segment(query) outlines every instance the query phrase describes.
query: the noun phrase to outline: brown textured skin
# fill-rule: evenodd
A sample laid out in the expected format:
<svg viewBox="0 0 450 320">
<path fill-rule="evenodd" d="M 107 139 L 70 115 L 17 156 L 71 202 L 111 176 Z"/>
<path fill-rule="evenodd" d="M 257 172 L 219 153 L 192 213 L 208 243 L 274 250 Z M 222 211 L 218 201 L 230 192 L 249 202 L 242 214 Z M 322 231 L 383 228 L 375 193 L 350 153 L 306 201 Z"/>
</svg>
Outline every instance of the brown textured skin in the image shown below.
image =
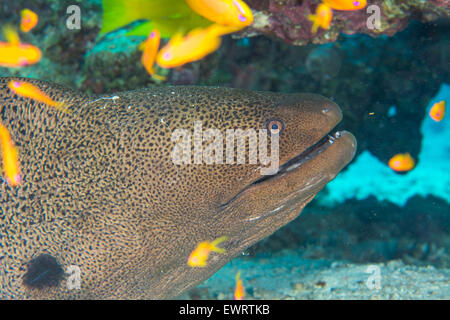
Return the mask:
<svg viewBox="0 0 450 320">
<path fill-rule="evenodd" d="M 353 135 L 346 133 L 324 152 L 286 175 L 278 176 L 249 188 L 226 206 L 219 207 L 261 176 L 256 165 L 173 165 L 170 155 L 174 145 L 170 140 L 172 131 L 177 128 L 193 129 L 193 120 L 201 120 L 204 128 L 220 128 L 224 133 L 227 128 L 264 128 L 268 119 L 282 119 L 286 127 L 280 138 L 280 164 L 297 155 L 330 131 L 341 119 L 340 109 L 332 102 L 318 95 L 282 94 L 210 87 L 158 87 L 114 94 L 120 98 L 115 100 L 89 97 L 43 81 L 30 80 L 53 98 L 70 103 L 73 115 L 63 114 L 50 107 L 14 95 L 5 87 L 10 79 L 0 77 L 0 95 L 1 121 L 9 130 L 19 150 L 23 182 L 20 187 L 12 188 L 3 181 L 0 185 L 0 299 L 37 299 L 72 298 L 95 299 L 136 298 L 157 299 L 174 297 L 209 277 L 245 248 L 266 237 L 299 215 L 306 203 L 352 159 L 356 145 Z M 35 289 L 25 286 L 22 281 L 30 260 L 43 253 L 51 254 L 65 270 L 70 265 L 78 265 L 81 271 L 81 290 L 67 290 L 67 274 L 58 286 Z M 227 250 L 227 254 L 211 253 L 207 268 L 192 268 L 187 265 L 187 258 L 198 242 L 215 239 L 224 235 L 230 238 L 220 246 Z M 283 205 L 282 209 L 271 212 Z"/>
</svg>

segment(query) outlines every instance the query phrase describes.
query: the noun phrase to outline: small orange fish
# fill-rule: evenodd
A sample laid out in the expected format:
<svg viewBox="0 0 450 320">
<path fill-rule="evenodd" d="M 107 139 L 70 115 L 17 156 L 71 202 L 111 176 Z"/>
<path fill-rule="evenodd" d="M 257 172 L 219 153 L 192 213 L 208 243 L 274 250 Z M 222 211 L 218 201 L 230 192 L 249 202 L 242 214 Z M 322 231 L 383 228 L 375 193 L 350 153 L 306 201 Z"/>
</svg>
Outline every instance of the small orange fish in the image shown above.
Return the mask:
<svg viewBox="0 0 450 320">
<path fill-rule="evenodd" d="M 160 43 L 161 36 L 159 31 L 155 28 L 149 35 L 147 39 L 140 47 L 143 52 L 141 60 L 142 63 L 149 74 L 156 79 L 161 80 L 165 80 L 165 77 L 156 74 L 153 68 Z"/>
<path fill-rule="evenodd" d="M 216 246 L 227 239 L 226 235 L 211 242 L 206 241 L 199 243 L 197 247 L 193 250 L 188 259 L 188 264 L 192 267 L 204 267 L 208 264 L 206 262 L 209 256 L 212 251 L 219 253 L 225 253 L 227 250 L 220 248 Z"/>
<path fill-rule="evenodd" d="M 21 21 L 20 28 L 22 32 L 28 32 L 34 28 L 37 24 L 39 19 L 37 14 L 29 9 L 23 9 L 21 12 Z"/>
<path fill-rule="evenodd" d="M 191 8 L 195 12 L 213 22 L 220 24 L 229 26 L 244 27 L 251 25 L 253 22 L 253 17 L 252 12 L 246 3 L 240 0 L 186 0 L 186 2 Z"/>
<path fill-rule="evenodd" d="M 62 102 L 57 102 L 51 99 L 48 95 L 43 92 L 36 86 L 30 83 L 23 81 L 13 80 L 8 83 L 8 88 L 18 95 L 26 98 L 30 98 L 42 103 L 52 106 L 56 108 L 60 111 L 67 113 L 70 112 L 66 109 L 69 107 Z"/>
<path fill-rule="evenodd" d="M 432 107 L 429 112 L 429 115 L 434 121 L 439 122 L 444 118 L 445 114 L 445 109 L 446 103 L 445 101 L 442 101 L 435 103 Z"/>
<path fill-rule="evenodd" d="M 326 5 L 322 3 L 317 7 L 316 12 L 316 14 L 312 15 L 308 15 L 308 19 L 313 22 L 312 29 L 312 33 L 314 34 L 316 33 L 319 26 L 324 29 L 328 29 L 333 17 L 331 8 L 327 5 Z"/>
<path fill-rule="evenodd" d="M 30 44 L 25 44 L 21 43 L 19 37 L 17 33 L 12 27 L 6 27 L 3 29 L 3 33 L 8 42 L 0 42 L 0 66 L 13 68 L 14 67 L 22 67 L 34 64 L 38 62 L 41 58 L 41 53 L 40 49 Z"/>
<path fill-rule="evenodd" d="M 198 28 L 193 30 L 183 37 L 181 33 L 175 34 L 166 45 L 159 52 L 156 58 L 156 61 L 159 66 L 165 68 L 172 68 L 180 66 L 187 63 L 199 60 L 218 49 L 221 43 L 221 38 L 219 37 L 215 28 L 208 27 L 204 29 Z"/>
<path fill-rule="evenodd" d="M 19 185 L 21 181 L 21 176 L 20 167 L 18 159 L 18 151 L 13 142 L 10 134 L 8 130 L 0 122 L 0 137 L 1 147 L 3 158 L 3 170 L 6 177 L 8 184 L 14 187 Z"/>
<path fill-rule="evenodd" d="M 347 11 L 352 10 L 357 10 L 362 9 L 366 6 L 367 2 L 367 0 L 323 0 L 323 3 L 336 10 L 343 10 Z"/>
<path fill-rule="evenodd" d="M 389 160 L 388 164 L 391 169 L 398 172 L 402 172 L 409 171 L 413 169 L 415 165 L 415 161 L 414 160 L 409 153 L 406 153 L 402 154 L 398 154 L 394 156 Z"/>
<path fill-rule="evenodd" d="M 237 300 L 243 300 L 243 299 L 245 295 L 245 290 L 243 286 L 242 280 L 240 278 L 240 272 L 238 272 L 236 276 L 236 287 L 234 295 L 234 299 Z"/>
</svg>

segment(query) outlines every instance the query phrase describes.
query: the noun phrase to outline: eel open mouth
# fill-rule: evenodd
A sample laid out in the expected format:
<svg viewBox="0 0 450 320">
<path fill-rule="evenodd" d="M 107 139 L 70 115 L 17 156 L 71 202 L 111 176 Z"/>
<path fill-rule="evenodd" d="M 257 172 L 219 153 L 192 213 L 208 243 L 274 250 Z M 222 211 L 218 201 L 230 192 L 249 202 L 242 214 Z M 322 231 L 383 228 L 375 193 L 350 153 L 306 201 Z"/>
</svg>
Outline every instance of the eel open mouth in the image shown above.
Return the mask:
<svg viewBox="0 0 450 320">
<path fill-rule="evenodd" d="M 342 135 L 341 131 L 337 131 L 331 134 L 331 132 L 309 147 L 298 155 L 292 158 L 279 167 L 277 173 L 270 175 L 266 175 L 247 185 L 239 192 L 229 200 L 218 207 L 223 208 L 227 206 L 231 203 L 247 190 L 252 187 L 267 181 L 284 175 L 293 170 L 297 169 L 303 164 L 313 159 L 323 152 L 329 147 L 336 142 L 336 140 L 340 139 Z"/>
<path fill-rule="evenodd" d="M 336 131 L 338 132 L 327 134 L 321 139 L 317 142 L 309 147 L 298 155 L 292 158 L 282 165 L 279 168 L 276 174 L 272 175 L 267 175 L 257 180 L 250 184 L 247 188 L 251 186 L 251 185 L 255 185 L 263 182 L 273 178 L 277 176 L 280 176 L 299 167 L 304 163 L 314 158 L 320 154 L 324 151 L 338 139 L 341 137 L 341 131 Z"/>
</svg>

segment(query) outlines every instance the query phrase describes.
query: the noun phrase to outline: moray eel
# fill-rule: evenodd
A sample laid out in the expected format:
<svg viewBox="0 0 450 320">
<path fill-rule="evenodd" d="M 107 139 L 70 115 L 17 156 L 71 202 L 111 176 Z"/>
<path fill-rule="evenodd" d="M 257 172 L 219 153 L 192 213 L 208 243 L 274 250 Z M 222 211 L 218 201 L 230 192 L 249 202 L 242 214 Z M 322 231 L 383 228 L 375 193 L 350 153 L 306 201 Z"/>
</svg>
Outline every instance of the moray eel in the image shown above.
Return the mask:
<svg viewBox="0 0 450 320">
<path fill-rule="evenodd" d="M 305 206 L 354 156 L 356 145 L 353 135 L 347 132 L 331 132 L 343 117 L 339 107 L 330 100 L 315 94 L 286 94 L 213 87 L 157 87 L 92 97 L 44 81 L 25 79 L 36 85 L 53 99 L 70 105 L 72 113 L 66 114 L 32 100 L 13 95 L 6 85 L 12 78 L 0 78 L 0 95 L 1 121 L 10 131 L 19 151 L 23 183 L 14 189 L 2 181 L 0 198 L 0 299 L 162 299 L 173 298 L 208 278 L 233 258 L 258 241 L 268 236 L 298 216 Z M 194 121 L 201 121 L 203 128 L 232 129 L 264 129 L 270 119 L 275 119 L 285 127 L 279 136 L 279 170 L 277 174 L 262 176 L 259 170 L 262 164 L 173 164 L 171 154 L 175 144 L 171 139 L 172 132 L 178 128 L 193 130 Z M 188 267 L 187 258 L 199 242 L 213 240 L 222 236 L 229 237 L 220 246 L 227 250 L 225 254 L 212 253 L 205 268 Z"/>
</svg>

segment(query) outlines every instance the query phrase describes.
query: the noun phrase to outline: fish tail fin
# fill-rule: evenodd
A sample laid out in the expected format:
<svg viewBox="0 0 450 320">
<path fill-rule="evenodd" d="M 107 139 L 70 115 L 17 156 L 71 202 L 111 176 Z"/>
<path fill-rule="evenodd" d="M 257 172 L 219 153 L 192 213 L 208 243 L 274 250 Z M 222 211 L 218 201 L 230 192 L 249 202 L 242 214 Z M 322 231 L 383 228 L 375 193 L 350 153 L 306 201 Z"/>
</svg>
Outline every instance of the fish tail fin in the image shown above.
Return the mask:
<svg viewBox="0 0 450 320">
<path fill-rule="evenodd" d="M 139 44 L 138 49 L 140 51 L 144 51 L 146 43 L 146 40 L 145 40 Z"/>
<path fill-rule="evenodd" d="M 73 114 L 71 110 L 69 105 L 63 102 L 58 102 L 55 106 L 57 109 L 58 110 L 64 113 L 71 115 Z"/>
<path fill-rule="evenodd" d="M 317 32 L 319 25 L 318 19 L 316 15 L 310 15 L 312 14 L 308 15 L 308 20 L 312 21 L 313 23 L 312 28 L 311 30 L 314 35 Z"/>
<path fill-rule="evenodd" d="M 172 0 L 168 6 L 168 0 L 146 0 L 148 1 L 140 0 L 102 0 L 103 10 L 103 23 L 102 25 L 101 34 L 107 33 L 114 30 L 129 24 L 134 21 L 143 19 L 147 20 L 151 19 L 164 18 L 169 17 L 175 13 L 180 11 L 184 11 L 187 6 L 183 0 Z"/>
<path fill-rule="evenodd" d="M 166 77 L 161 75 L 159 75 L 155 73 L 151 75 L 151 77 L 157 80 L 161 81 L 165 81 L 166 79 Z"/>
<path fill-rule="evenodd" d="M 210 32 L 214 35 L 217 36 L 222 36 L 227 34 L 236 32 L 242 30 L 244 27 L 229 26 L 217 24 L 215 23 L 209 27 Z"/>
<path fill-rule="evenodd" d="M 165 81 L 166 79 L 166 77 L 162 75 L 158 75 L 155 70 L 154 67 L 154 66 L 149 67 L 145 67 L 145 64 L 144 66 L 151 77 L 152 78 L 159 81 Z"/>
<path fill-rule="evenodd" d="M 218 253 L 226 253 L 226 250 L 221 248 L 216 247 L 211 250 Z"/>
<path fill-rule="evenodd" d="M 5 25 L 7 26 L 4 26 L 2 31 L 4 38 L 5 36 L 6 41 L 12 44 L 17 45 L 20 43 L 20 39 L 18 33 L 15 28 L 10 25 Z"/>
<path fill-rule="evenodd" d="M 229 238 L 226 236 L 222 236 L 211 242 L 212 248 L 211 250 L 218 253 L 225 253 L 226 251 L 225 249 L 217 247 L 219 244 L 227 240 Z"/>
</svg>

